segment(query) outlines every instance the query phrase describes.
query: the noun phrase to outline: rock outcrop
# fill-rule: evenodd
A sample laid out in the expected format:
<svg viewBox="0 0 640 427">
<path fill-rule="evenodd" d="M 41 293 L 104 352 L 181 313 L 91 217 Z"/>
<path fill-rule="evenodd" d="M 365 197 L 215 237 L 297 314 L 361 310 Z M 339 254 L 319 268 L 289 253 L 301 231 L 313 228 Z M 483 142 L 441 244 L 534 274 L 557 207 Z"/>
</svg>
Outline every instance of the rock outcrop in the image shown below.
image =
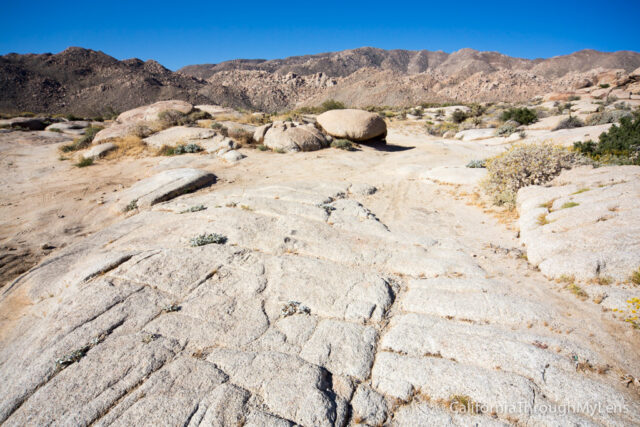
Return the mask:
<svg viewBox="0 0 640 427">
<path fill-rule="evenodd" d="M 312 124 L 302 124 L 297 122 L 277 121 L 257 128 L 254 133 L 254 140 L 275 151 L 295 152 L 302 151 L 315 151 L 327 147 L 330 143 L 325 136 Z"/>
</svg>

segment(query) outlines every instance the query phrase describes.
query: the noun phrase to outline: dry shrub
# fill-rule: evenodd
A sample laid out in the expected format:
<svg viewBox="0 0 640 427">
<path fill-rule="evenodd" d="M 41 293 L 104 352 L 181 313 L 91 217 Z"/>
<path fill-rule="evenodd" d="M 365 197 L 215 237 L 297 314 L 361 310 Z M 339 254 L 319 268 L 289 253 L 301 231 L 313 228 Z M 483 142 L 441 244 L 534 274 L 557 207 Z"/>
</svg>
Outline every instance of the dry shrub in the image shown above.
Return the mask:
<svg viewBox="0 0 640 427">
<path fill-rule="evenodd" d="M 233 139 L 242 146 L 243 145 L 250 145 L 254 143 L 253 137 L 252 133 L 244 129 L 240 128 L 229 128 L 228 131 L 228 136 Z"/>
<path fill-rule="evenodd" d="M 578 153 L 571 151 L 564 147 L 547 144 L 516 144 L 507 151 L 486 161 L 487 176 L 482 184 L 488 194 L 492 196 L 495 204 L 500 205 L 515 205 L 517 191 L 521 188 L 530 185 L 539 185 L 549 182 L 565 169 L 570 169 L 578 165 L 591 164 L 590 160 Z"/>
<path fill-rule="evenodd" d="M 115 159 L 123 157 L 139 157 L 147 152 L 147 146 L 139 136 L 132 135 L 112 142 L 118 147 L 116 149 L 107 153 L 105 157 L 107 159 Z"/>
</svg>

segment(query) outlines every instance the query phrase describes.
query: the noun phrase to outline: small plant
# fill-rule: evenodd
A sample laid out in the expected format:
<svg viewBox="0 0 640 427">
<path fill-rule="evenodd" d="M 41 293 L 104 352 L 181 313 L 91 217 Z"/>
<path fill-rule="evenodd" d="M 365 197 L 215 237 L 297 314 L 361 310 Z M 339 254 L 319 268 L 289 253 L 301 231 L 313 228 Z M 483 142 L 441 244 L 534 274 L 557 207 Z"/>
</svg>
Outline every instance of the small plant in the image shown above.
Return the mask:
<svg viewBox="0 0 640 427">
<path fill-rule="evenodd" d="M 190 144 L 182 145 L 182 144 L 175 147 L 174 154 L 178 155 L 188 153 L 195 153 L 203 151 L 202 147 L 198 145 L 193 143 L 188 143 Z"/>
<path fill-rule="evenodd" d="M 274 151 L 277 153 L 282 154 L 286 153 L 286 151 L 284 149 L 280 148 L 276 148 Z"/>
<path fill-rule="evenodd" d="M 91 126 L 85 129 L 85 134 L 81 137 L 75 140 L 73 143 L 62 146 L 60 149 L 63 152 L 68 152 L 75 151 L 86 148 L 91 144 L 94 138 L 99 131 L 103 129 L 102 127 L 97 127 Z"/>
<path fill-rule="evenodd" d="M 295 301 L 290 301 L 285 303 L 281 309 L 281 316 L 286 317 L 297 314 L 310 314 L 310 309 L 299 302 Z"/>
<path fill-rule="evenodd" d="M 547 218 L 547 214 L 540 214 L 537 219 L 537 224 L 541 226 L 542 226 L 546 225 L 550 223 Z"/>
<path fill-rule="evenodd" d="M 228 238 L 220 234 L 214 233 L 209 234 L 205 233 L 191 239 L 189 244 L 193 247 L 203 246 L 210 244 L 225 244 Z"/>
<path fill-rule="evenodd" d="M 175 304 L 171 304 L 162 308 L 162 312 L 167 313 L 180 311 L 181 310 L 181 306 Z"/>
<path fill-rule="evenodd" d="M 61 133 L 62 133 L 62 130 L 61 130 L 57 128 L 51 128 L 47 130 L 50 132 Z"/>
<path fill-rule="evenodd" d="M 639 268 L 631 274 L 630 279 L 631 283 L 635 284 L 636 285 L 640 285 L 640 268 Z"/>
<path fill-rule="evenodd" d="M 566 289 L 570 291 L 572 293 L 579 298 L 584 300 L 585 299 L 589 298 L 589 295 L 579 286 L 574 283 L 571 283 L 566 286 Z"/>
<path fill-rule="evenodd" d="M 331 147 L 348 151 L 355 151 L 355 147 L 354 147 L 352 142 L 346 139 L 336 139 L 331 142 Z"/>
<path fill-rule="evenodd" d="M 142 338 L 141 340 L 144 344 L 148 344 L 160 338 L 160 335 L 155 333 L 145 333 Z"/>
<path fill-rule="evenodd" d="M 261 151 L 267 151 L 268 149 L 268 147 L 262 144 L 258 145 L 257 144 L 256 148 Z"/>
<path fill-rule="evenodd" d="M 568 101 L 577 101 L 581 99 L 581 97 L 576 95 L 572 95 L 568 97 Z"/>
<path fill-rule="evenodd" d="M 575 195 L 580 194 L 591 190 L 588 188 L 582 188 L 573 193 L 571 193 L 571 195 Z"/>
<path fill-rule="evenodd" d="M 102 342 L 103 342 L 107 335 L 103 333 L 95 337 L 87 344 L 78 349 L 71 352 L 55 360 L 55 362 L 58 369 L 63 369 L 70 365 L 79 361 L 86 355 L 88 351 Z"/>
<path fill-rule="evenodd" d="M 628 305 L 627 310 L 617 309 L 613 309 L 612 311 L 620 313 L 625 314 L 624 321 L 631 324 L 634 329 L 640 329 L 640 320 L 638 314 L 640 311 L 640 298 L 636 297 L 632 297 L 626 301 Z"/>
<path fill-rule="evenodd" d="M 134 199 L 127 204 L 123 210 L 124 212 L 128 212 L 133 210 L 138 209 L 137 201 L 139 200 L 135 199 Z"/>
<path fill-rule="evenodd" d="M 467 168 L 485 168 L 486 166 L 486 161 L 484 160 L 470 160 L 466 165 Z"/>
<path fill-rule="evenodd" d="M 528 125 L 536 121 L 537 121 L 537 114 L 535 110 L 528 109 L 529 108 L 522 108 L 511 108 L 503 112 L 500 118 L 503 121 L 513 120 L 517 122 L 522 125 Z"/>
<path fill-rule="evenodd" d="M 566 209 L 574 207 L 579 206 L 579 203 L 573 202 L 565 202 L 561 207 L 561 209 Z"/>
<path fill-rule="evenodd" d="M 452 411 L 461 413 L 470 414 L 481 414 L 481 406 L 470 397 L 466 395 L 453 395 L 449 398 L 448 405 Z"/>
<path fill-rule="evenodd" d="M 196 205 L 184 210 L 180 212 L 181 214 L 188 213 L 197 212 L 202 211 L 207 209 L 204 205 L 200 204 L 201 205 Z"/>
<path fill-rule="evenodd" d="M 577 117 L 573 116 L 569 116 L 568 118 L 561 121 L 553 130 L 569 129 L 582 127 L 584 126 L 584 122 Z"/>
<path fill-rule="evenodd" d="M 82 158 L 79 162 L 75 164 L 75 166 L 81 168 L 90 166 L 94 164 L 94 159 L 91 157 L 87 158 Z"/>
<path fill-rule="evenodd" d="M 504 137 L 509 136 L 516 131 L 517 125 L 517 123 L 514 124 L 513 121 L 510 123 L 506 123 L 498 128 L 496 130 L 495 134 L 498 136 L 502 136 Z"/>
<path fill-rule="evenodd" d="M 606 83 L 604 84 L 600 84 L 599 87 L 603 89 L 609 88 L 610 86 L 610 84 Z"/>
<path fill-rule="evenodd" d="M 553 202 L 554 204 L 555 199 L 553 199 L 539 205 L 539 207 L 544 208 L 545 208 L 550 211 L 552 210 Z"/>
<path fill-rule="evenodd" d="M 179 120 L 183 118 L 186 115 L 180 111 L 176 110 L 167 110 L 161 111 L 158 115 L 158 120 L 163 128 L 171 127 L 177 125 Z"/>
</svg>

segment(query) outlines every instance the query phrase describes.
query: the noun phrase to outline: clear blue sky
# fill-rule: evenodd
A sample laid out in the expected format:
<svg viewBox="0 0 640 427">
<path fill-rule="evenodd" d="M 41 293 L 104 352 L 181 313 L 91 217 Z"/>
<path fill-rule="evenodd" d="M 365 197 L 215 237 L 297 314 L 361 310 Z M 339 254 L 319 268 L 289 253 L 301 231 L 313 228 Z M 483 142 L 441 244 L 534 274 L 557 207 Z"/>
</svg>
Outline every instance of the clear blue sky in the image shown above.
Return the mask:
<svg viewBox="0 0 640 427">
<path fill-rule="evenodd" d="M 0 54 L 58 52 L 69 46 L 79 46 L 102 51 L 119 59 L 131 58 L 154 59 L 171 69 L 198 63 L 214 63 L 237 58 L 277 58 L 370 46 L 385 48 L 441 50 L 451 52 L 466 47 L 482 50 L 499 51 L 508 55 L 528 58 L 547 57 L 566 54 L 585 48 L 607 51 L 626 50 L 640 51 L 640 0 L 583 1 L 547 0 L 477 1 L 358 1 L 303 0 L 299 2 L 247 1 L 139 1 L 84 1 L 80 2 L 22 1 L 7 0 L 2 8 L 2 25 L 0 29 Z"/>
</svg>

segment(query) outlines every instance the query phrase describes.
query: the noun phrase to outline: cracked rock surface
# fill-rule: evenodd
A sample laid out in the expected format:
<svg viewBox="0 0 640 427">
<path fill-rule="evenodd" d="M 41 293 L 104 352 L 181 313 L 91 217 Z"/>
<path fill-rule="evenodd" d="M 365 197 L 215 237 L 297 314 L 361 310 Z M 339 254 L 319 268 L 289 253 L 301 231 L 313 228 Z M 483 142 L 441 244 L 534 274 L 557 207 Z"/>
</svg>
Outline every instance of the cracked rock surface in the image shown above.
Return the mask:
<svg viewBox="0 0 640 427">
<path fill-rule="evenodd" d="M 139 211 L 63 249 L 2 289 L 0 343 L 0 422 L 4 425 L 293 425 L 316 426 L 369 425 L 639 425 L 640 403 L 638 389 L 619 382 L 620 375 L 639 376 L 636 340 L 603 317 L 599 306 L 553 290 L 550 282 L 521 259 L 510 258 L 487 248 L 488 241 L 511 246 L 516 241 L 495 220 L 461 201 L 446 198 L 442 185 L 420 178 L 420 156 L 410 152 L 382 165 L 369 164 L 358 180 L 297 180 L 207 189 L 162 203 L 141 203 Z M 226 243 L 191 247 L 192 238 L 213 232 L 227 237 Z M 207 209 L 187 210 L 201 204 Z"/>
</svg>

